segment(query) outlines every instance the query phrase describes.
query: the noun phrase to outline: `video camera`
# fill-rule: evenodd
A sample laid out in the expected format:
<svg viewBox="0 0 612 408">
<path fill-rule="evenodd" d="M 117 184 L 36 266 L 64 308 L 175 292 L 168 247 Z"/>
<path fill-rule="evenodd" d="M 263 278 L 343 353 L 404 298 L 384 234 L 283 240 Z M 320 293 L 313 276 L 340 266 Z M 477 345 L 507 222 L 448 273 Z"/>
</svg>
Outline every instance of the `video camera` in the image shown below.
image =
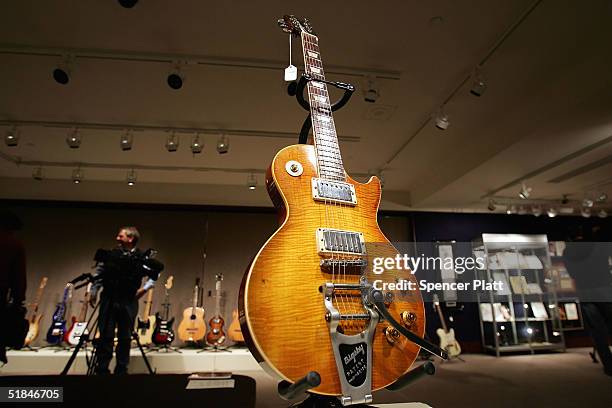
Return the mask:
<svg viewBox="0 0 612 408">
<path fill-rule="evenodd" d="M 97 264 L 102 262 L 106 264 L 114 262 L 129 262 L 138 269 L 145 275 L 155 280 L 164 269 L 164 264 L 154 258 L 158 252 L 150 248 L 143 252 L 138 251 L 132 252 L 125 252 L 118 249 L 106 250 L 108 249 L 98 249 L 94 257 L 94 260 Z"/>
</svg>

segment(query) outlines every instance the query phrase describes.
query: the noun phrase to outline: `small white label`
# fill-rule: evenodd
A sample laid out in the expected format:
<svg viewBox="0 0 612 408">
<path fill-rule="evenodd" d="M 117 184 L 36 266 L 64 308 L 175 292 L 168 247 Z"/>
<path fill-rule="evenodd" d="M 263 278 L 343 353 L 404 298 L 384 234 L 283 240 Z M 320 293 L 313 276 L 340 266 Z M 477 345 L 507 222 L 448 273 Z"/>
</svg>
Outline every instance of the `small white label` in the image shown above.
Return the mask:
<svg viewBox="0 0 612 408">
<path fill-rule="evenodd" d="M 187 385 L 186 389 L 209 389 L 230 388 L 234 388 L 235 384 L 235 379 L 220 379 L 218 380 L 190 380 Z"/>
<path fill-rule="evenodd" d="M 293 66 L 294 65 L 289 65 L 285 70 L 284 76 L 284 80 L 290 82 L 288 81 L 293 81 L 297 79 L 297 67 Z"/>
</svg>

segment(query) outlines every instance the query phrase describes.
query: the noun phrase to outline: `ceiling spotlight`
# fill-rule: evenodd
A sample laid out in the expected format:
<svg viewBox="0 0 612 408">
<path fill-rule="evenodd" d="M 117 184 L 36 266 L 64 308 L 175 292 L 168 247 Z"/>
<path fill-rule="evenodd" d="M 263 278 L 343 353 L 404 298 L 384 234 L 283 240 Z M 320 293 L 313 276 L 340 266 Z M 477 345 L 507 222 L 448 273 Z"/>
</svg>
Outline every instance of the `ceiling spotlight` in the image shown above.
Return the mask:
<svg viewBox="0 0 612 408">
<path fill-rule="evenodd" d="M 582 206 L 584 207 L 588 207 L 589 208 L 593 207 L 594 203 L 594 201 L 592 199 L 588 198 L 584 198 L 582 202 Z"/>
<path fill-rule="evenodd" d="M 566 194 L 562 196 L 561 204 L 565 204 L 564 205 L 569 203 L 568 194 L 567 196 Z"/>
<path fill-rule="evenodd" d="M 38 167 L 34 169 L 32 175 L 33 179 L 39 181 L 43 180 L 43 171 L 42 167 Z"/>
<path fill-rule="evenodd" d="M 7 131 L 6 135 L 5 136 L 5 142 L 8 147 L 16 147 L 18 144 L 19 140 L 19 136 L 18 131 L 16 127 L 13 127 L 11 130 Z"/>
<path fill-rule="evenodd" d="M 606 218 L 608 214 L 606 210 L 605 209 L 601 209 L 598 213 L 598 216 L 601 218 Z"/>
<path fill-rule="evenodd" d="M 175 67 L 167 77 L 167 83 L 170 88 L 174 90 L 178 90 L 182 88 L 184 80 L 185 80 L 184 76 L 181 72 L 179 63 L 175 63 Z"/>
<path fill-rule="evenodd" d="M 122 151 L 128 151 L 132 149 L 133 141 L 133 136 L 130 131 L 131 130 L 126 130 L 125 134 L 121 135 L 120 142 L 120 147 Z"/>
<path fill-rule="evenodd" d="M 495 211 L 496 209 L 496 205 L 494 200 L 492 199 L 490 199 L 487 207 L 489 211 Z"/>
<path fill-rule="evenodd" d="M 589 218 L 591 215 L 591 208 L 585 207 L 584 206 L 581 210 L 581 215 L 586 218 Z"/>
<path fill-rule="evenodd" d="M 506 211 L 507 215 L 514 214 L 518 211 L 517 210 L 515 205 L 508 205 Z"/>
<path fill-rule="evenodd" d="M 118 2 L 122 7 L 127 8 L 133 8 L 138 2 L 138 0 L 118 0 Z"/>
<path fill-rule="evenodd" d="M 78 129 L 74 129 L 74 130 L 70 132 L 66 138 L 66 142 L 68 146 L 72 149 L 76 149 L 80 147 L 81 143 L 82 140 L 79 132 Z"/>
<path fill-rule="evenodd" d="M 519 197 L 522 199 L 528 199 L 533 188 L 526 186 L 525 182 L 521 183 L 521 189 L 519 193 Z"/>
<path fill-rule="evenodd" d="M 71 68 L 73 64 L 73 57 L 68 55 L 63 57 L 63 60 L 52 72 L 53 79 L 59 84 L 63 85 L 67 85 L 71 78 L 70 79 L 71 72 Z"/>
<path fill-rule="evenodd" d="M 542 210 L 541 206 L 532 206 L 532 214 L 537 217 L 538 217 L 542 214 Z"/>
<path fill-rule="evenodd" d="M 229 139 L 230 138 L 225 135 L 221 135 L 218 140 L 216 148 L 219 154 L 224 154 L 228 153 L 229 149 Z"/>
<path fill-rule="evenodd" d="M 598 196 L 597 201 L 598 202 L 604 202 L 608 199 L 608 195 L 604 192 L 603 192 Z"/>
<path fill-rule="evenodd" d="M 198 134 L 196 134 L 191 144 L 191 150 L 194 155 L 202 153 L 204 146 L 202 142 L 201 142 Z"/>
<path fill-rule="evenodd" d="M 551 207 L 547 209 L 547 213 L 548 217 L 553 218 L 557 216 L 558 212 L 556 208 L 552 207 Z"/>
<path fill-rule="evenodd" d="M 179 146 L 179 137 L 174 133 L 176 132 L 171 132 L 166 142 L 166 149 L 170 152 L 176 152 Z"/>
<path fill-rule="evenodd" d="M 376 84 L 375 78 L 370 76 L 368 77 L 367 78 L 367 84 L 366 89 L 364 93 L 364 101 L 370 103 L 375 103 L 379 97 L 380 93 Z"/>
<path fill-rule="evenodd" d="M 127 173 L 126 179 L 128 186 L 134 186 L 136 182 L 137 178 L 136 172 L 132 169 Z"/>
<path fill-rule="evenodd" d="M 486 91 L 487 87 L 487 85 L 479 69 L 476 69 L 476 70 L 473 76 L 473 83 L 470 92 L 472 95 L 480 97 Z"/>
<path fill-rule="evenodd" d="M 248 177 L 247 180 L 247 185 L 250 190 L 255 190 L 257 185 L 257 179 L 255 175 L 251 173 Z"/>
<path fill-rule="evenodd" d="M 445 130 L 450 126 L 450 122 L 448 116 L 443 110 L 444 109 L 440 108 L 435 117 L 435 127 L 441 130 Z"/>
<path fill-rule="evenodd" d="M 82 170 L 79 168 L 72 170 L 72 180 L 74 184 L 80 184 L 83 178 Z"/>
</svg>

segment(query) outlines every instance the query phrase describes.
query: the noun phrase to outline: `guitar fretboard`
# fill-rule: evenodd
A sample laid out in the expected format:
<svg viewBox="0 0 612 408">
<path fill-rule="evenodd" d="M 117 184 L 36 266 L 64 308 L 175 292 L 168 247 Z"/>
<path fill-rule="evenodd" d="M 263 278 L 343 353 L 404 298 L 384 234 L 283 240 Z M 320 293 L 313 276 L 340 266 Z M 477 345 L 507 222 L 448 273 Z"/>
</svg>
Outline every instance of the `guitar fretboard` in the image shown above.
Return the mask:
<svg viewBox="0 0 612 408">
<path fill-rule="evenodd" d="M 330 180 L 347 181 L 339 148 L 338 140 L 333 119 L 329 96 L 326 84 L 316 80 L 325 80 L 324 71 L 318 44 L 318 38 L 314 35 L 303 32 L 301 33 L 304 59 L 305 72 L 315 79 L 308 82 L 307 86 L 311 111 L 314 143 L 316 152 L 319 177 Z"/>
</svg>

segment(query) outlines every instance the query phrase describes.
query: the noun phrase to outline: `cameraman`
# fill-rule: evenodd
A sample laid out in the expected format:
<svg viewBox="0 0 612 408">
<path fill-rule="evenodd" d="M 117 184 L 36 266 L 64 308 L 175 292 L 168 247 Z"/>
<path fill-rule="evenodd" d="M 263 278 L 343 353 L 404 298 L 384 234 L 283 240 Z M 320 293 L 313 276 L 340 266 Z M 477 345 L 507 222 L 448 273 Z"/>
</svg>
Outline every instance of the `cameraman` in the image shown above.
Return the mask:
<svg viewBox="0 0 612 408">
<path fill-rule="evenodd" d="M 116 361 L 115 374 L 126 374 L 129 361 L 129 357 L 134 322 L 138 312 L 138 299 L 147 291 L 153 287 L 164 265 L 149 258 L 150 251 L 142 252 L 136 246 L 141 236 L 135 227 L 127 226 L 120 229 L 116 237 L 117 248 L 110 250 L 98 250 L 95 258 L 97 265 L 95 282 L 92 287 L 91 298 L 94 303 L 100 286 L 104 288 L 100 297 L 100 310 L 98 327 L 100 332 L 100 338 L 96 347 L 97 355 L 97 363 L 95 369 L 96 374 L 108 374 L 110 361 L 112 357 L 115 328 L 117 329 Z M 141 287 L 142 279 L 148 277 L 146 283 Z"/>
</svg>

